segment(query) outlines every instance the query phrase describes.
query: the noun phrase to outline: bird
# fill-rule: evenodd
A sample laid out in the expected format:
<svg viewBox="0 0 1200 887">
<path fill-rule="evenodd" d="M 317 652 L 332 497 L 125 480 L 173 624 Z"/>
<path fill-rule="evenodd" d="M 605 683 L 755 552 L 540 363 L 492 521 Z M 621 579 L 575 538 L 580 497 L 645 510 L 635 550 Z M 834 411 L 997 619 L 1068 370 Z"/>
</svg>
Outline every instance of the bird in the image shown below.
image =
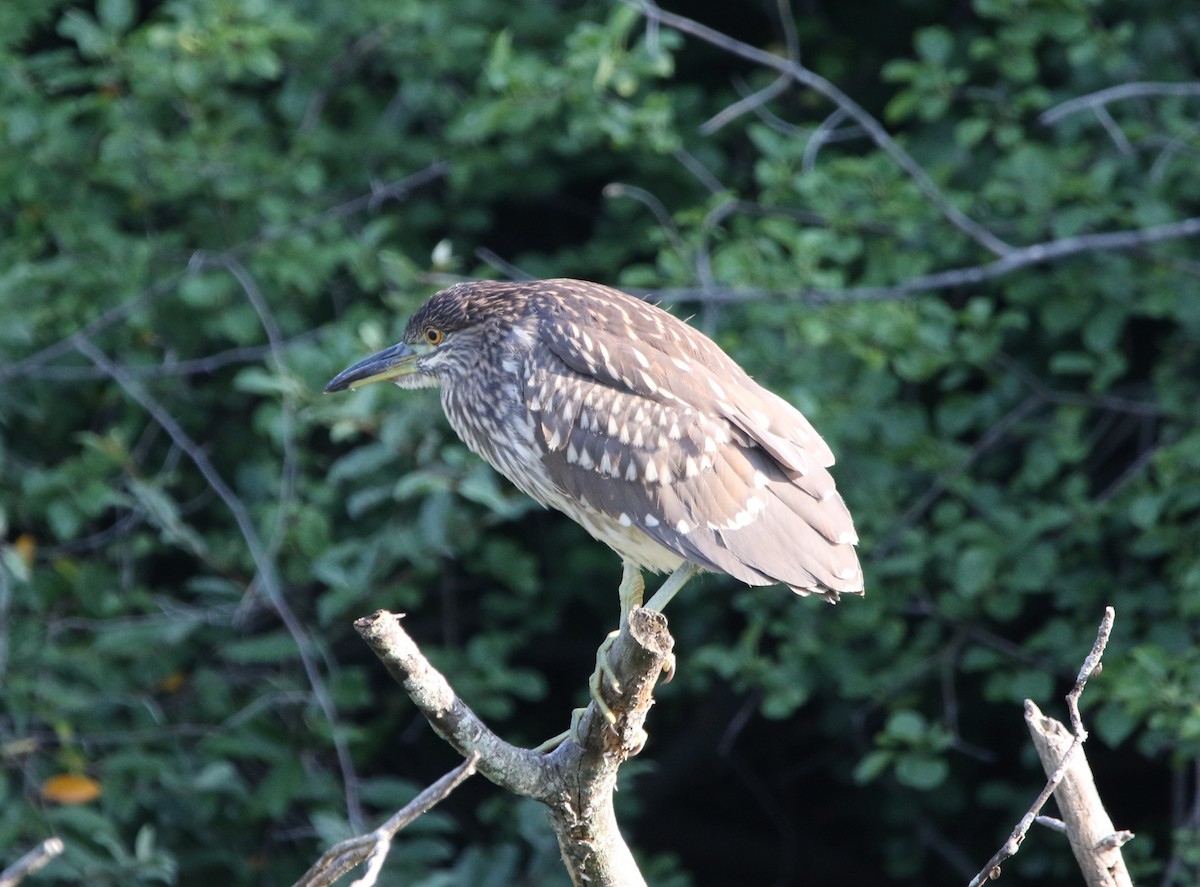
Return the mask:
<svg viewBox="0 0 1200 887">
<path fill-rule="evenodd" d="M 528 281 L 467 281 L 435 293 L 409 319 L 400 342 L 348 367 L 327 384 L 327 393 L 388 381 L 402 388 L 438 387 L 448 423 L 467 446 L 535 501 L 563 512 L 622 558 L 621 619 L 644 600 L 643 570 L 670 574 L 645 606 L 660 612 L 692 577 L 701 572 L 724 573 L 749 586 L 783 584 L 799 595 L 815 595 L 830 602 L 865 591 L 853 519 L 829 471 L 835 456 L 802 412 L 755 381 L 710 338 L 659 306 L 602 284 L 572 279 Z"/>
</svg>

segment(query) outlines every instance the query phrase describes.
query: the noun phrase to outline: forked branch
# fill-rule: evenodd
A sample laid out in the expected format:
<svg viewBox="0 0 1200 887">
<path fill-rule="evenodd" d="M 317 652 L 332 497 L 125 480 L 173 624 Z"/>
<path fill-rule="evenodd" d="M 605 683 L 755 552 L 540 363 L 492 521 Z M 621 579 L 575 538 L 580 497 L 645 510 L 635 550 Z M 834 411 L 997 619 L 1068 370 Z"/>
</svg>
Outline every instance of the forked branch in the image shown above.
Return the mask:
<svg viewBox="0 0 1200 887">
<path fill-rule="evenodd" d="M 545 803 L 572 881 L 590 887 L 639 887 L 645 883 L 617 826 L 612 800 L 620 764 L 640 751 L 645 739 L 643 724 L 653 702 L 652 691 L 670 657 L 673 644 L 662 614 L 636 607 L 606 654 L 613 679 L 601 692 L 616 721 L 610 725 L 594 700 L 579 720 L 576 732 L 583 745 L 568 737 L 549 753 L 516 747 L 501 739 L 457 696 L 447 680 L 429 662 L 402 627 L 399 616 L 382 610 L 355 623 L 356 628 L 440 736 L 468 759 L 408 806 L 429 802 L 409 817 L 402 811 L 372 833 L 344 842 L 328 850 L 296 887 L 324 887 L 361 862 L 370 860 L 367 876 L 354 884 L 363 887 L 372 885 L 395 833 L 476 770 L 498 786 Z"/>
<path fill-rule="evenodd" d="M 1000 849 L 970 882 L 968 887 L 977 887 L 1000 876 L 1002 864 L 1017 853 L 1029 829 L 1053 793 L 1063 816 L 1062 824 L 1090 887 L 1124 887 L 1131 884 L 1120 856 L 1120 845 L 1133 836 L 1126 832 L 1116 833 L 1100 802 L 1082 747 L 1088 736 L 1078 710 L 1079 699 L 1088 680 L 1100 670 L 1102 657 L 1110 636 L 1115 616 L 1114 608 L 1107 606 L 1093 647 L 1085 659 L 1072 688 L 1066 698 L 1072 728 L 1069 732 L 1062 724 L 1044 716 L 1032 701 L 1025 700 L 1026 719 L 1048 776 L 1046 785 Z"/>
</svg>

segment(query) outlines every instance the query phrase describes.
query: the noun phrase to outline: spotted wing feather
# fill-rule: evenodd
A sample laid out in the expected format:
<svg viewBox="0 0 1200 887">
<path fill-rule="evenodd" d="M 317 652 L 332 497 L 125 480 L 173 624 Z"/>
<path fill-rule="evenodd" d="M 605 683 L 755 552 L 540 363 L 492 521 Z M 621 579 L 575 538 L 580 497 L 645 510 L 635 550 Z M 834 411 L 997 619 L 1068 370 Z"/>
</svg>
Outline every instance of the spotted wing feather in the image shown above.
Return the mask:
<svg viewBox="0 0 1200 887">
<path fill-rule="evenodd" d="M 555 298 L 536 327 L 544 348 L 532 349 L 523 386 L 544 463 L 555 485 L 607 517 L 610 531 L 620 537 L 625 528 L 636 529 L 673 554 L 756 585 L 782 581 L 801 593 L 816 592 L 830 597 L 863 589 L 852 521 L 825 466 L 833 462 L 828 448 L 800 413 L 756 384 L 715 345 L 672 316 L 618 292 L 590 284 L 592 290 L 567 302 Z M 606 538 L 605 528 L 588 528 L 622 553 L 623 538 Z"/>
</svg>

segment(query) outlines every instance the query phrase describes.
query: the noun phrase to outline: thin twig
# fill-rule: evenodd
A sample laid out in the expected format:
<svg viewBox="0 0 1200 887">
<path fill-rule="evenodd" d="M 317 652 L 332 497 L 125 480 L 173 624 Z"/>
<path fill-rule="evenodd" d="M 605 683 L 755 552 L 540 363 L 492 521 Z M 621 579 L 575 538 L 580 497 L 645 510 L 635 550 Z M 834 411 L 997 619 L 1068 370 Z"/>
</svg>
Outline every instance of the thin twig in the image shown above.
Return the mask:
<svg viewBox="0 0 1200 887">
<path fill-rule="evenodd" d="M 380 871 L 390 851 L 393 838 L 399 831 L 447 797 L 475 772 L 479 754 L 473 753 L 457 767 L 447 773 L 425 789 L 406 805 L 373 831 L 343 841 L 328 849 L 296 883 L 294 887 L 326 887 L 365 861 L 368 865 L 366 874 L 354 882 L 350 887 L 370 887 L 376 883 Z"/>
<path fill-rule="evenodd" d="M 1191 217 L 1179 221 L 1146 228 L 1065 237 L 1012 250 L 1001 259 L 981 265 L 938 272 L 913 278 L 893 286 L 877 287 L 858 287 L 841 290 L 808 289 L 789 293 L 749 288 L 706 291 L 696 288 L 670 288 L 656 291 L 666 301 L 699 301 L 714 300 L 728 302 L 799 299 L 811 303 L 846 303 L 893 300 L 920 293 L 974 285 L 1003 276 L 1025 267 L 1053 261 L 1081 253 L 1127 250 L 1160 242 L 1200 236 L 1200 217 Z"/>
<path fill-rule="evenodd" d="M 1134 148 L 1119 125 L 1108 111 L 1105 105 L 1099 104 L 1092 107 L 1093 112 L 1121 154 L 1131 156 L 1134 152 Z"/>
<path fill-rule="evenodd" d="M 1162 182 L 1167 167 L 1173 158 L 1180 152 L 1188 148 L 1188 140 L 1195 138 L 1200 129 L 1200 123 L 1193 123 L 1168 140 L 1156 157 L 1152 164 L 1148 174 L 1150 181 L 1157 184 Z M 1192 151 L 1193 157 L 1196 152 Z"/>
<path fill-rule="evenodd" d="M 607 199 L 627 198 L 637 201 L 650 210 L 681 259 L 686 259 L 688 251 L 683 241 L 682 236 L 662 201 L 651 192 L 638 186 L 617 182 L 613 182 L 604 187 L 602 194 Z"/>
<path fill-rule="evenodd" d="M 996 364 L 1005 370 L 1017 376 L 1024 385 L 1046 402 L 1065 405 L 1074 405 L 1150 417 L 1165 417 L 1170 414 L 1159 405 L 1117 396 L 1099 395 L 1092 395 L 1060 391 L 1047 385 L 1032 372 L 1005 352 L 999 352 L 994 359 Z"/>
<path fill-rule="evenodd" d="M 839 125 L 846 117 L 846 111 L 840 107 L 836 107 L 812 132 L 805 146 L 801 168 L 804 173 L 811 173 L 815 167 L 818 154 L 823 146 L 830 141 L 829 136 L 836 131 Z"/>
<path fill-rule="evenodd" d="M 1052 794 L 1062 780 L 1074 751 L 1086 741 L 1088 735 L 1082 724 L 1078 709 L 1078 701 L 1088 680 L 1099 671 L 1103 654 L 1110 637 L 1115 617 L 1115 609 L 1109 605 L 1105 610 L 1093 647 L 1085 659 L 1074 684 L 1066 699 L 1072 723 L 1073 739 L 1058 765 L 1048 779 L 1043 789 L 1002 846 L 970 882 L 968 887 L 977 887 L 1000 876 L 1000 865 L 1017 853 L 1029 829 Z"/>
<path fill-rule="evenodd" d="M 228 365 L 246 363 L 259 363 L 274 350 L 272 345 L 256 345 L 235 347 L 203 357 L 149 364 L 118 363 L 131 377 L 138 378 L 186 377 L 211 374 Z M 81 364 L 73 366 L 61 365 L 33 366 L 20 373 L 23 377 L 51 381 L 76 381 L 108 379 L 108 374 L 94 367 Z M 280 343 L 284 349 L 316 339 L 322 335 L 326 328 L 318 327 L 299 334 Z"/>
<path fill-rule="evenodd" d="M 50 837 L 41 842 L 38 846 L 18 858 L 12 865 L 0 872 L 0 887 L 14 887 L 22 881 L 25 877 L 38 871 L 63 852 L 65 843 L 58 837 Z"/>
<path fill-rule="evenodd" d="M 1066 824 L 1060 819 L 1053 817 L 1042 815 L 1035 816 L 1035 823 L 1061 834 L 1067 834 L 1067 829 Z"/>
<path fill-rule="evenodd" d="M 848 95 L 829 81 L 795 61 L 780 57 L 735 39 L 686 17 L 665 11 L 649 0 L 622 0 L 636 8 L 644 15 L 744 59 L 778 71 L 826 97 L 864 128 L 870 138 L 901 168 L 953 226 L 997 256 L 1005 256 L 1014 249 L 954 206 L 921 165 L 896 142 L 878 121 Z"/>
<path fill-rule="evenodd" d="M 1200 82 L 1129 82 L 1071 99 L 1042 112 L 1038 119 L 1042 125 L 1051 125 L 1072 114 L 1116 101 L 1139 97 L 1168 95 L 1175 96 L 1200 95 Z"/>
<path fill-rule="evenodd" d="M 782 74 L 769 84 L 729 105 L 701 125 L 698 130 L 705 136 L 713 135 L 725 126 L 747 113 L 751 112 L 782 94 L 792 85 L 792 78 Z"/>
<path fill-rule="evenodd" d="M 730 105 L 701 125 L 698 130 L 704 135 L 712 135 L 725 126 L 747 113 L 755 111 L 786 91 L 791 86 L 791 77 L 786 74 L 781 74 L 774 81 L 763 88 L 748 95 L 743 95 L 740 100 Z M 776 0 L 788 58 L 797 64 L 801 62 L 799 43 L 794 17 L 788 0 Z"/>
<path fill-rule="evenodd" d="M 717 194 L 729 190 L 698 158 L 684 149 L 678 148 L 672 152 L 672 157 L 701 183 L 710 193 Z"/>
<path fill-rule="evenodd" d="M 476 258 L 505 275 L 509 280 L 518 281 L 528 281 L 535 280 L 534 276 L 508 261 L 490 249 L 483 247 L 478 247 L 474 253 Z"/>
</svg>

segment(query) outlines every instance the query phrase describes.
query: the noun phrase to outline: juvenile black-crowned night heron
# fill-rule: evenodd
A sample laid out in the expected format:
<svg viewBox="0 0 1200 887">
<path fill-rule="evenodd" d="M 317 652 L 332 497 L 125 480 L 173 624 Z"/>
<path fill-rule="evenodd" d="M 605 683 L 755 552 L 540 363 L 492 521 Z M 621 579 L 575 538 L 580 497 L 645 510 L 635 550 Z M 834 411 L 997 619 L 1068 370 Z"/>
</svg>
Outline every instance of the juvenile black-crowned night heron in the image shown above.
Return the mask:
<svg viewBox="0 0 1200 887">
<path fill-rule="evenodd" d="M 785 584 L 800 595 L 816 594 L 830 601 L 864 589 L 852 519 L 827 469 L 835 461 L 828 446 L 799 411 L 755 382 L 710 339 L 664 310 L 618 291 L 589 281 L 560 279 L 517 283 L 483 281 L 457 284 L 432 296 L 409 320 L 401 342 L 348 368 L 327 384 L 328 393 L 384 380 L 405 388 L 440 386 L 443 408 L 454 430 L 467 445 L 536 501 L 564 512 L 623 558 L 622 617 L 642 601 L 642 569 L 672 573 L 646 606 L 660 611 L 696 571 L 724 572 L 749 585 Z"/>
</svg>

